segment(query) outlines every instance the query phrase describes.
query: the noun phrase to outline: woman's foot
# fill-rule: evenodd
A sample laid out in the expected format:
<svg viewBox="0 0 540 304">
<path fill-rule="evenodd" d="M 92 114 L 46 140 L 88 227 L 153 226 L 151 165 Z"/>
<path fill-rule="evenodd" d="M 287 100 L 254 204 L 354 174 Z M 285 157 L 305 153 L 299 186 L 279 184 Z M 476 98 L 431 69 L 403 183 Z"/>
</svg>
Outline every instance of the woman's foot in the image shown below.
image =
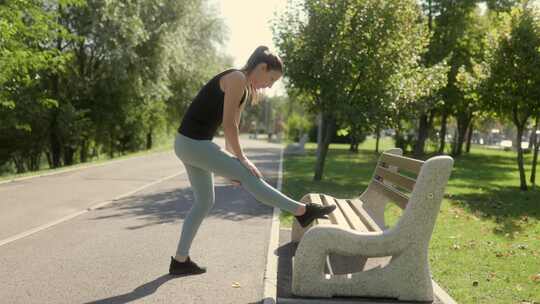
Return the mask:
<svg viewBox="0 0 540 304">
<path fill-rule="evenodd" d="M 180 275 L 197 274 L 201 274 L 206 272 L 206 268 L 205 267 L 201 267 L 199 266 L 188 257 L 187 257 L 186 261 L 182 262 L 180 262 L 176 260 L 171 256 L 171 260 L 169 270 L 169 274 L 172 275 Z"/>
<path fill-rule="evenodd" d="M 326 215 L 334 211 L 337 205 L 324 206 L 319 204 L 311 203 L 307 203 L 305 213 L 301 215 L 297 215 L 295 216 L 301 226 L 305 228 L 311 224 L 311 222 L 317 218 L 327 218 Z"/>
</svg>

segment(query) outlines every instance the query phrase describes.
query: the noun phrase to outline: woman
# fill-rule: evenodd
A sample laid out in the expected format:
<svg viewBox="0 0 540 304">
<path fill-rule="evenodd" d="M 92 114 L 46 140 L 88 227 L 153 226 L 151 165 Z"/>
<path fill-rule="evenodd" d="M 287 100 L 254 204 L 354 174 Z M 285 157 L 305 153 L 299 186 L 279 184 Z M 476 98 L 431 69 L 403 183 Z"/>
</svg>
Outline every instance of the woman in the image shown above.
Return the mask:
<svg viewBox="0 0 540 304">
<path fill-rule="evenodd" d="M 202 221 L 213 206 L 215 197 L 213 179 L 213 173 L 230 179 L 237 185 L 241 184 L 260 202 L 291 212 L 303 227 L 307 226 L 316 218 L 321 218 L 333 211 L 336 206 L 322 206 L 310 203 L 306 204 L 290 199 L 265 182 L 260 172 L 244 153 L 240 145 L 239 130 L 240 115 L 247 101 L 257 102 L 257 89 L 272 87 L 273 83 L 281 77 L 283 72 L 282 63 L 279 57 L 273 54 L 264 46 L 260 46 L 252 54 L 243 69 L 229 69 L 216 75 L 200 89 L 184 116 L 175 139 L 175 153 L 185 166 L 196 201 L 184 221 L 180 239 L 175 257 L 171 257 L 169 273 L 173 275 L 198 274 L 206 272 L 206 268 L 199 266 L 189 258 L 189 248 Z M 222 123 L 226 144 L 226 152 L 222 148 L 211 141 L 217 129 Z"/>
</svg>

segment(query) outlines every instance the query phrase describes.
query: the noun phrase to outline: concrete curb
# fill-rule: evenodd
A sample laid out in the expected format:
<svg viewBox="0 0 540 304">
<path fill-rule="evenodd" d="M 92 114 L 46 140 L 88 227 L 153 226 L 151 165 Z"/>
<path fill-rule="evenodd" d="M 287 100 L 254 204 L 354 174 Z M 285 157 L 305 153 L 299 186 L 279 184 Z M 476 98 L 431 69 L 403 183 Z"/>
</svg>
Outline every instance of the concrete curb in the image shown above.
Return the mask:
<svg viewBox="0 0 540 304">
<path fill-rule="evenodd" d="M 450 295 L 446 293 L 446 291 L 439 286 L 433 279 L 432 281 L 433 285 L 434 293 L 436 293 L 440 301 L 444 303 L 445 304 L 457 304 L 457 303 Z"/>
<path fill-rule="evenodd" d="M 273 252 L 278 248 L 279 244 L 280 222 L 280 216 L 281 210 L 274 206 L 273 212 L 270 237 L 269 239 L 266 265 L 264 273 L 263 284 L 263 304 L 277 304 L 277 282 L 278 260 L 278 256 Z M 283 146 L 281 146 L 280 155 L 279 171 L 278 174 L 277 188 L 280 192 L 282 188 L 283 151 L 284 152 Z"/>
</svg>

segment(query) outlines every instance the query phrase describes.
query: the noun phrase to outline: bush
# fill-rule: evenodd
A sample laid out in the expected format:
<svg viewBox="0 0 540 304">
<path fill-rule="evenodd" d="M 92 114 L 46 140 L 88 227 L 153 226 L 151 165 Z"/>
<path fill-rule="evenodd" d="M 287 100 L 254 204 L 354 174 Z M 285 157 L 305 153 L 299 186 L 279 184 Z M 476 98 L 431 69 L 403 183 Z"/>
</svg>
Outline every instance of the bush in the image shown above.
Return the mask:
<svg viewBox="0 0 540 304">
<path fill-rule="evenodd" d="M 300 140 L 300 134 L 308 131 L 312 125 L 310 121 L 306 118 L 296 113 L 292 113 L 288 118 L 285 126 L 284 131 L 286 135 L 286 138 L 296 142 Z"/>
</svg>

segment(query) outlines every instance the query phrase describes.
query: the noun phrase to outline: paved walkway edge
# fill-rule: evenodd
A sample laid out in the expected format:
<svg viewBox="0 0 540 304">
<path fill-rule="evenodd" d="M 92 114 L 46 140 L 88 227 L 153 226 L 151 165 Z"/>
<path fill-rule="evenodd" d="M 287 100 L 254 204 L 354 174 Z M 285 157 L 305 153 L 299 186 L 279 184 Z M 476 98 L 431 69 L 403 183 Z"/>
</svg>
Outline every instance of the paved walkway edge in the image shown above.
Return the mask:
<svg viewBox="0 0 540 304">
<path fill-rule="evenodd" d="M 271 227 L 270 238 L 268 244 L 267 258 L 263 281 L 263 304 L 277 304 L 277 282 L 278 260 L 277 254 L 275 253 L 279 245 L 280 223 L 280 216 L 281 210 L 274 206 Z M 278 174 L 277 189 L 281 192 L 282 186 L 283 154 L 284 150 L 282 145 L 280 152 L 280 160 Z"/>
<path fill-rule="evenodd" d="M 457 303 L 451 296 L 447 294 L 445 290 L 440 287 L 434 280 L 432 280 L 434 292 L 442 303 L 443 302 L 445 304 L 457 304 Z"/>
</svg>

